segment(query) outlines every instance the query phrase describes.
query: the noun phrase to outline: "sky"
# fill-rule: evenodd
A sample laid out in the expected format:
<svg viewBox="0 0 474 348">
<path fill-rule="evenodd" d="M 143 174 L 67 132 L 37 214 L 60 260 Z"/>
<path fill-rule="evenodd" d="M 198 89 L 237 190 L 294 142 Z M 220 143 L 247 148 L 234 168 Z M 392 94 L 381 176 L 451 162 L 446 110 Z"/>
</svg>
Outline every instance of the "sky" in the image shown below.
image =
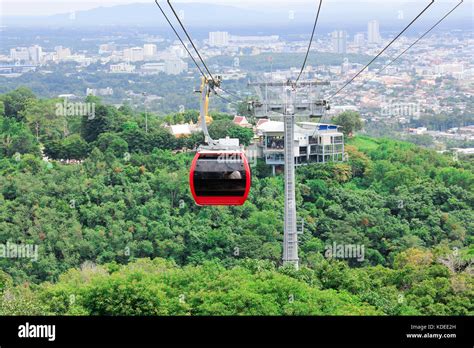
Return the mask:
<svg viewBox="0 0 474 348">
<path fill-rule="evenodd" d="M 86 10 L 102 6 L 105 7 L 124 4 L 141 3 L 152 3 L 153 0 L 85 0 L 80 1 L 74 0 L 40 0 L 36 1 L 32 0 L 0 0 L 0 12 L 2 16 L 28 16 L 49 15 Z M 279 7 L 287 7 L 291 4 L 307 4 L 313 7 L 317 1 L 303 0 L 190 0 L 186 1 L 180 0 L 175 2 L 207 3 L 214 4 L 229 5 L 249 8 L 266 6 Z M 360 2 L 362 4 L 373 3 L 377 5 L 388 2 L 397 3 L 418 3 L 422 0 L 353 0 L 352 3 Z M 436 2 L 449 3 L 455 4 L 457 0 L 435 0 Z M 325 3 L 347 2 L 347 0 L 324 0 Z M 465 3 L 469 4 L 472 10 L 473 0 L 465 0 Z M 384 7 L 380 6 L 382 12 Z"/>
</svg>

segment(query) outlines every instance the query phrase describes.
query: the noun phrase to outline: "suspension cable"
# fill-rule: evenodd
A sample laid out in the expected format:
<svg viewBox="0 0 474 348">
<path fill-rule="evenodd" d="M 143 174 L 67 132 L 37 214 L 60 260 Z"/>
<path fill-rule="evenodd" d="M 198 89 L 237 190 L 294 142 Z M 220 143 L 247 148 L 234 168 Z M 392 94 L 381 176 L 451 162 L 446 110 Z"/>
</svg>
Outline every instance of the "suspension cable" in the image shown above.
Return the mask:
<svg viewBox="0 0 474 348">
<path fill-rule="evenodd" d="M 460 0 L 460 2 L 448 12 L 439 20 L 428 30 L 408 47 L 397 56 L 379 70 L 376 74 L 378 74 L 384 70 L 389 66 L 396 61 L 411 48 L 421 40 L 435 28 L 458 7 L 462 4 L 464 0 Z"/>
<path fill-rule="evenodd" d="M 240 101 L 242 98 L 236 94 L 229 91 L 225 89 L 220 86 L 218 88 L 227 94 L 235 98 Z"/>
<path fill-rule="evenodd" d="M 238 103 L 235 101 L 233 101 L 221 95 L 216 92 L 215 95 L 220 98 L 228 102 L 229 103 Z"/>
<path fill-rule="evenodd" d="M 435 0 L 431 0 L 431 2 L 412 20 L 395 38 L 390 41 L 388 45 L 387 45 L 368 63 L 354 76 L 348 81 L 338 90 L 329 97 L 326 99 L 329 100 L 331 99 L 338 94 L 346 87 L 356 78 L 369 66 L 387 49 L 417 20 L 418 20 L 425 11 L 433 4 Z"/>
<path fill-rule="evenodd" d="M 422 35 L 399 54 L 394 58 L 393 59 L 391 58 L 390 62 L 385 65 L 374 74 L 377 76 L 387 68 L 395 62 L 410 49 L 420 41 L 427 35 L 443 21 L 458 7 L 462 4 L 464 0 L 459 0 L 461 1 L 450 10 L 440 19 L 432 26 Z M 362 86 L 374 79 L 372 78 L 364 82 Z M 347 92 L 342 94 L 344 95 L 348 93 Z"/>
<path fill-rule="evenodd" d="M 206 78 L 206 76 L 199 65 L 198 64 L 195 59 L 190 52 L 183 41 L 171 22 L 170 21 L 168 17 L 165 13 L 162 8 L 159 4 L 158 1 L 160 0 L 155 0 L 156 5 L 157 5 L 165 18 L 177 37 L 196 66 L 201 74 L 202 74 L 202 76 Z"/>
<path fill-rule="evenodd" d="M 183 24 L 172 5 L 170 1 L 171 0 L 167 0 L 167 2 L 173 13 L 187 37 L 192 46 L 197 54 L 201 62 L 205 68 L 210 77 L 214 82 L 217 86 L 217 83 L 204 61 L 196 47 L 193 42 L 190 36 L 185 28 Z"/>
<path fill-rule="evenodd" d="M 319 16 L 322 3 L 322 0 L 320 0 L 317 12 L 314 23 L 310 40 L 308 46 L 306 54 L 301 69 L 297 78 L 295 82 L 295 86 L 299 80 L 302 74 L 304 69 L 310 52 L 311 46 L 313 39 L 315 31 Z"/>
</svg>

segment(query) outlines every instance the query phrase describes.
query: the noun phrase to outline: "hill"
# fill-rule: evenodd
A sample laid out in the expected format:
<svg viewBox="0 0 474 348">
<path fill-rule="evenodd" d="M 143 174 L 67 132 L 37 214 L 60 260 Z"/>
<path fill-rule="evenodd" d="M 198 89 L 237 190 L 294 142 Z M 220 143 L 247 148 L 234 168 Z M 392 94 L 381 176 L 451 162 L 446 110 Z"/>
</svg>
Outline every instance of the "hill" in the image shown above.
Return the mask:
<svg viewBox="0 0 474 348">
<path fill-rule="evenodd" d="M 250 35 L 262 32 L 275 34 L 304 33 L 308 35 L 316 12 L 316 5 L 310 2 L 302 3 L 293 3 L 286 5 L 269 6 L 268 2 L 236 5 L 212 4 L 204 1 L 195 3 L 172 2 L 177 12 L 183 11 L 183 19 L 188 27 L 198 31 L 199 38 L 207 38 L 208 32 L 214 30 L 231 30 L 235 33 L 246 33 Z M 146 3 L 135 3 L 112 6 L 104 6 L 76 12 L 40 16 L 36 15 L 24 16 L 2 16 L 2 24 L 8 27 L 101 28 L 114 26 L 131 27 L 151 27 L 170 33 L 166 22 L 153 0 Z M 325 3 L 322 8 L 322 12 L 319 28 L 325 32 L 329 32 L 337 28 L 351 31 L 367 31 L 367 21 L 377 19 L 383 24 L 381 31 L 399 31 L 402 23 L 408 23 L 408 18 L 413 18 L 424 7 L 414 6 L 414 2 L 386 1 L 382 10 L 369 1 L 339 1 L 334 3 Z M 472 18 L 468 11 L 454 12 L 451 20 L 439 26 L 444 29 L 458 29 L 471 27 Z M 439 3 L 434 10 L 425 14 L 426 22 L 414 25 L 415 30 L 424 30 L 427 23 L 433 23 L 452 6 L 448 3 Z M 168 14 L 173 15 L 164 0 L 160 3 Z M 351 16 L 351 22 L 340 20 L 346 16 Z"/>
<path fill-rule="evenodd" d="M 176 140 L 161 126 L 163 121 L 195 119 L 197 112 L 170 115 L 150 123 L 149 133 L 144 132 L 143 115 L 133 115 L 129 109 L 103 105 L 96 98 L 96 118 L 69 118 L 67 122 L 68 136 L 63 135 L 64 123 L 46 116 L 54 100 L 39 100 L 25 89 L 0 96 L 0 245 L 38 245 L 37 258 L 0 257 L 1 311 L 6 314 L 216 314 L 389 314 L 473 315 L 473 281 L 472 270 L 474 222 L 473 200 L 474 168 L 472 159 L 458 159 L 400 141 L 357 136 L 348 140 L 349 161 L 345 163 L 313 164 L 298 168 L 297 204 L 300 217 L 305 219 L 305 231 L 300 237 L 301 271 L 280 268 L 283 222 L 283 181 L 281 176 L 268 176 L 268 168 L 261 162 L 253 169 L 252 187 L 248 202 L 239 207 L 196 207 L 188 190 L 187 176 L 192 154 L 181 149 L 203 141 L 200 137 Z M 52 157 L 77 159 L 73 164 L 41 160 L 41 149 Z M 338 247 L 355 246 L 364 253 L 355 255 L 338 254 Z M 224 114 L 215 114 L 214 120 L 229 118 Z"/>
</svg>

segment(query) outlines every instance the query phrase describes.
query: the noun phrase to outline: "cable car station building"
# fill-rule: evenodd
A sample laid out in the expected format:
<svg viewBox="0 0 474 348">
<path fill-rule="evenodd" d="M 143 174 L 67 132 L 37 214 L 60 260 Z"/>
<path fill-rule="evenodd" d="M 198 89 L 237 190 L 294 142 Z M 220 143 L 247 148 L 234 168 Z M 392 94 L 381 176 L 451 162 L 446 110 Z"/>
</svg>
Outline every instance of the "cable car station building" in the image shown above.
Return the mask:
<svg viewBox="0 0 474 348">
<path fill-rule="evenodd" d="M 313 162 L 321 163 L 332 162 L 342 162 L 344 159 L 344 140 L 343 133 L 338 130 L 339 126 L 330 124 L 322 124 L 310 122 L 298 122 L 295 126 L 294 145 L 295 165 L 301 165 Z M 278 121 L 266 120 L 260 119 L 256 129 L 256 133 L 259 139 L 257 145 L 259 157 L 265 158 L 266 164 L 271 165 L 275 173 L 275 166 L 284 165 L 284 123 Z"/>
</svg>

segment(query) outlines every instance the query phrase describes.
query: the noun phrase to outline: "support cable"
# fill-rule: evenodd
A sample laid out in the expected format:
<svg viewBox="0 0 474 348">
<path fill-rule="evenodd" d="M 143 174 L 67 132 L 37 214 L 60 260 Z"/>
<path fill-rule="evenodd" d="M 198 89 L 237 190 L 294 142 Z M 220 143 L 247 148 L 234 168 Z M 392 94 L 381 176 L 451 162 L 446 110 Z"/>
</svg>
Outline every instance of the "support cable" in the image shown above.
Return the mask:
<svg viewBox="0 0 474 348">
<path fill-rule="evenodd" d="M 458 7 L 462 4 L 464 0 L 460 0 L 460 2 L 456 5 L 449 11 L 439 20 L 432 26 L 422 35 L 415 41 L 411 44 L 397 56 L 394 58 L 390 60 L 390 62 L 385 65 L 380 69 L 377 71 L 375 75 L 377 76 L 387 68 L 395 62 L 404 54 L 415 45 L 420 41 L 427 35 L 435 28 L 447 17 Z M 364 82 L 362 86 L 373 79 L 373 78 L 370 79 Z M 347 92 L 343 94 L 343 95 L 347 94 Z"/>
<path fill-rule="evenodd" d="M 206 78 L 206 76 L 201 68 L 198 64 L 195 59 L 190 52 L 183 41 L 171 22 L 170 21 L 168 17 L 165 13 L 162 8 L 159 4 L 158 1 L 160 0 L 155 0 L 156 5 L 157 5 L 165 18 L 177 37 L 194 63 L 198 69 L 202 76 Z"/>
<path fill-rule="evenodd" d="M 310 40 L 308 46 L 306 54 L 301 69 L 297 78 L 295 82 L 295 86 L 296 85 L 300 78 L 302 74 L 306 64 L 308 56 L 310 52 L 311 46 L 313 39 L 315 31 L 319 16 L 322 3 L 322 0 L 320 0 L 317 12 L 314 23 Z"/>
<path fill-rule="evenodd" d="M 328 96 L 327 100 L 333 99 L 332 98 L 338 94 L 346 87 L 365 70 L 369 66 L 399 38 L 409 27 L 411 27 L 414 22 L 418 20 L 425 11 L 430 7 L 431 7 L 435 0 L 431 0 L 431 1 L 412 21 L 393 39 L 368 63 L 354 76 L 348 81 L 338 90 L 329 97 Z"/>
<path fill-rule="evenodd" d="M 167 0 L 167 2 L 177 20 L 188 39 L 198 56 L 201 62 L 205 68 L 211 79 L 217 86 L 217 82 L 212 75 L 199 52 L 193 42 L 190 36 L 179 17 L 171 3 L 170 0 Z"/>
</svg>

